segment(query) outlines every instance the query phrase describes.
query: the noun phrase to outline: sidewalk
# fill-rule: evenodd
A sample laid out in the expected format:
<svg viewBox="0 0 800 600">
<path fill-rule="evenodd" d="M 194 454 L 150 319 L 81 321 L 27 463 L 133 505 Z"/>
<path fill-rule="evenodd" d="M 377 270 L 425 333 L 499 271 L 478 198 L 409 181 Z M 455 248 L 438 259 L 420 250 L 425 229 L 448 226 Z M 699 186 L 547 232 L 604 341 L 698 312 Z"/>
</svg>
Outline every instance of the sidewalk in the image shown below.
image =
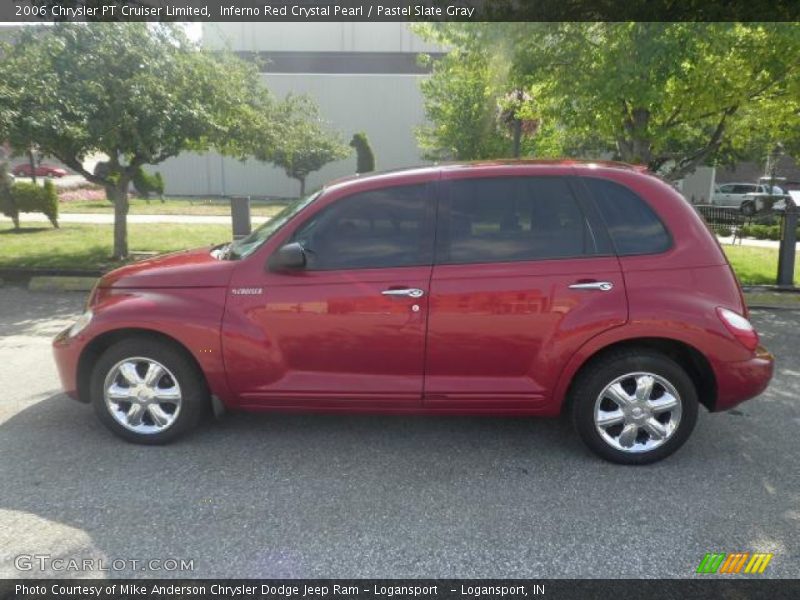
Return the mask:
<svg viewBox="0 0 800 600">
<path fill-rule="evenodd" d="M 191 215 L 137 215 L 128 214 L 127 223 L 134 224 L 175 223 L 184 224 L 216 224 L 231 225 L 231 216 Z M 61 213 L 58 218 L 59 223 L 110 224 L 114 223 L 114 214 L 84 213 Z M 38 213 L 24 213 L 20 215 L 20 220 L 24 222 L 49 222 L 45 215 Z M 269 220 L 271 217 L 252 215 L 251 219 L 252 225 L 258 225 Z M 8 217 L 0 215 L 0 222 L 12 222 Z"/>
<path fill-rule="evenodd" d="M 746 238 L 741 240 L 737 239 L 735 245 L 732 236 L 728 237 L 718 237 L 719 242 L 724 246 L 732 246 L 730 245 L 742 246 L 778 249 L 780 244 L 780 241 L 750 239 Z"/>
</svg>

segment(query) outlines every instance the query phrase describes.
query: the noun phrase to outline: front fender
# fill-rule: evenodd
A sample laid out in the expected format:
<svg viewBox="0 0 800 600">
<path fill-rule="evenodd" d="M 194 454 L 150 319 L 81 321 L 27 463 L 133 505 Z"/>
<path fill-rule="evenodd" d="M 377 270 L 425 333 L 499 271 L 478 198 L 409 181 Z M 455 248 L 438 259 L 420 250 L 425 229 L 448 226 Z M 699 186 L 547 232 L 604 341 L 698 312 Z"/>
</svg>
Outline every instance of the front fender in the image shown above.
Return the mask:
<svg viewBox="0 0 800 600">
<path fill-rule="evenodd" d="M 195 360 L 205 376 L 211 393 L 226 401 L 230 396 L 225 377 L 225 370 L 221 349 L 220 330 L 226 297 L 226 288 L 115 289 L 107 288 L 99 291 L 92 307 L 94 317 L 91 323 L 73 342 L 81 346 L 79 353 L 82 358 L 103 339 L 122 332 L 154 332 L 167 337 L 181 345 Z"/>
</svg>

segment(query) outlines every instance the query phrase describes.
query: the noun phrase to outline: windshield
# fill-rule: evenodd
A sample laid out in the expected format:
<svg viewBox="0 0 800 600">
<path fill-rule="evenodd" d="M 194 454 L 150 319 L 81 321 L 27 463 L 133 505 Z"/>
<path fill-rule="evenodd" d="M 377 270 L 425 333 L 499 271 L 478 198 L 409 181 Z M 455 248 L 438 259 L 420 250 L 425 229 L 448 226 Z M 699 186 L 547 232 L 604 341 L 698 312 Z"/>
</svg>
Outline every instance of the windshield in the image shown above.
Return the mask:
<svg viewBox="0 0 800 600">
<path fill-rule="evenodd" d="M 311 195 L 291 202 L 271 219 L 262 225 L 247 236 L 231 243 L 227 256 L 232 259 L 240 258 L 244 258 L 250 255 L 269 239 L 288 221 L 296 214 L 315 200 L 320 196 L 321 190 Z"/>
</svg>

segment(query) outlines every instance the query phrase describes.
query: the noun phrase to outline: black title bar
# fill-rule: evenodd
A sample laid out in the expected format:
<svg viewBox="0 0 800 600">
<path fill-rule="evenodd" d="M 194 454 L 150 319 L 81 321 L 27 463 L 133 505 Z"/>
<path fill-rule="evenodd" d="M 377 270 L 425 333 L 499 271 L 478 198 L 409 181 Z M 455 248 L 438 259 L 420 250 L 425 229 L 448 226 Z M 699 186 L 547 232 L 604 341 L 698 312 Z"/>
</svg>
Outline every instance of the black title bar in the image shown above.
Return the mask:
<svg viewBox="0 0 800 600">
<path fill-rule="evenodd" d="M 273 1 L 265 0 L 0 0 L 0 21 L 20 22 L 53 21 L 291 21 L 299 22 L 326 21 L 579 21 L 800 21 L 800 1 L 796 0 L 383 0 L 379 1 L 357 0 L 324 1 L 316 0 Z"/>
</svg>

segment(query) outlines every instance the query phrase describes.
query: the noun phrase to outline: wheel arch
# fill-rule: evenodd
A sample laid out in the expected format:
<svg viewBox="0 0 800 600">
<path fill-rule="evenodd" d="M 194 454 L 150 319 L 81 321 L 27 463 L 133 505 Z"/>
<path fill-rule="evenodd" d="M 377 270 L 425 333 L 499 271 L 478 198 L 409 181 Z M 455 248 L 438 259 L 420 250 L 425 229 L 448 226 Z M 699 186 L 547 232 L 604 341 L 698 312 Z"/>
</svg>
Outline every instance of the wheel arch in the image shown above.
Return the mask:
<svg viewBox="0 0 800 600">
<path fill-rule="evenodd" d="M 89 402 L 89 386 L 93 367 L 97 359 L 110 347 L 120 341 L 136 337 L 147 338 L 166 344 L 179 351 L 190 360 L 200 375 L 204 384 L 208 388 L 209 384 L 200 363 L 194 355 L 185 345 L 175 338 L 162 332 L 145 328 L 122 328 L 104 332 L 93 339 L 85 346 L 80 355 L 77 368 L 77 386 L 78 398 L 84 402 Z"/>
<path fill-rule="evenodd" d="M 619 350 L 634 349 L 642 349 L 656 351 L 670 358 L 684 368 L 695 386 L 700 403 L 712 412 L 716 403 L 718 385 L 714 371 L 708 359 L 696 348 L 690 344 L 673 338 L 661 337 L 636 337 L 617 341 L 604 345 L 591 352 L 577 364 L 568 369 L 569 382 L 561 388 L 565 391 L 560 396 L 562 412 L 569 409 L 571 400 L 571 393 L 576 379 L 580 373 L 608 354 Z"/>
</svg>

